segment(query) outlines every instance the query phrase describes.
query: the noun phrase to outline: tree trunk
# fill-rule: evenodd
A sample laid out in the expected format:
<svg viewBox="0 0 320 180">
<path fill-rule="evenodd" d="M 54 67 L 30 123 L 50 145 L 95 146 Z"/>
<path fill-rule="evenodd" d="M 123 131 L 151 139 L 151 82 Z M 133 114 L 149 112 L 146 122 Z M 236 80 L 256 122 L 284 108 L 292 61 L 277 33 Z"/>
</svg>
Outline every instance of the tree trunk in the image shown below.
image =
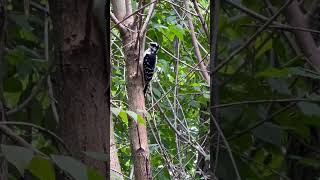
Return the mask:
<svg viewBox="0 0 320 180">
<path fill-rule="evenodd" d="M 4 55 L 3 54 L 5 46 L 5 34 L 6 20 L 5 1 L 6 0 L 0 0 L 0 121 L 6 121 L 7 119 L 6 113 L 5 104 L 3 96 L 3 87 L 2 89 L 4 75 L 3 72 L 3 59 Z M 8 176 L 8 170 L 7 163 L 5 159 L 0 157 L 0 180 L 7 180 Z M 0 134 L 0 144 L 4 144 L 5 142 L 5 136 L 4 134 Z M 0 152 L 1 154 L 1 149 Z"/>
<path fill-rule="evenodd" d="M 55 59 L 57 67 L 53 81 L 58 102 L 57 106 L 60 118 L 59 127 L 59 134 L 75 156 L 90 167 L 97 169 L 103 176 L 107 176 L 109 166 L 103 162 L 94 160 L 85 156 L 81 151 L 92 151 L 106 153 L 110 143 L 108 133 L 110 110 L 110 64 L 109 59 L 106 59 L 106 54 L 105 33 L 100 27 L 99 21 L 95 18 L 93 10 L 93 1 L 89 0 L 50 0 L 50 11 L 52 16 L 56 41 L 55 48 Z"/>
<path fill-rule="evenodd" d="M 297 43 L 304 54 L 308 58 L 309 58 L 315 68 L 319 70 L 320 68 L 320 50 L 317 46 L 315 40 L 310 32 L 294 31 L 296 38 Z M 300 179 L 308 180 L 312 180 L 320 176 L 319 169 L 314 168 L 305 166 L 300 164 L 297 160 L 288 159 L 287 164 L 287 173 L 289 178 L 293 180 L 302 180 Z M 302 11 L 299 6 L 299 2 L 295 0 L 291 4 L 286 11 L 286 16 L 289 23 L 291 25 L 294 27 L 298 27 L 307 28 L 309 27 L 308 21 L 309 21 L 308 17 Z M 290 136 L 287 154 L 288 155 L 297 155 L 306 156 L 310 158 L 316 157 L 318 153 L 309 148 L 299 140 L 292 136 Z M 308 145 L 313 147 L 320 148 L 320 129 L 316 127 L 310 127 L 310 133 L 311 139 Z"/>
<path fill-rule="evenodd" d="M 210 85 L 211 83 L 210 90 L 210 136 L 209 140 L 210 144 L 210 171 L 211 179 L 215 179 L 216 158 L 217 148 L 219 153 L 219 143 L 220 135 L 215 125 L 214 121 L 217 121 L 219 124 L 220 118 L 220 113 L 218 109 L 212 107 L 219 104 L 220 99 L 219 98 L 219 91 L 220 91 L 218 78 L 217 73 L 215 74 L 211 73 L 210 76 Z M 211 16 L 210 23 L 212 27 L 210 33 L 210 70 L 212 73 L 218 64 L 217 59 L 218 61 L 218 44 L 217 46 L 218 38 L 218 25 L 220 4 L 220 0 L 216 0 L 214 1 L 210 1 L 210 8 L 213 14 L 213 16 Z"/>
<path fill-rule="evenodd" d="M 126 62 L 127 76 L 128 102 L 130 110 L 140 114 L 144 116 L 141 111 L 145 110 L 145 106 L 143 90 L 143 83 L 141 73 L 136 73 L 138 72 L 137 65 L 139 57 L 139 50 L 135 44 L 136 43 L 130 43 L 137 38 L 137 33 L 128 32 L 123 38 L 123 45 L 131 44 L 125 47 Z M 133 153 L 134 165 L 135 178 L 138 180 L 147 180 L 152 179 L 149 152 L 147 133 L 146 126 L 137 122 L 130 118 L 129 123 L 129 132 L 131 144 L 131 149 Z"/>
<path fill-rule="evenodd" d="M 122 41 L 124 48 L 124 52 L 126 60 L 126 67 L 128 99 L 129 110 L 137 113 L 142 115 L 145 120 L 144 112 L 145 110 L 145 100 L 143 90 L 143 79 L 142 75 L 139 71 L 139 43 L 137 42 L 138 38 L 137 28 L 137 22 L 134 22 L 133 16 L 123 22 L 127 28 L 128 27 L 132 30 L 124 29 L 124 25 L 120 29 Z M 129 136 L 131 145 L 131 149 L 133 156 L 135 180 L 147 180 L 152 179 L 151 167 L 150 162 L 147 132 L 146 126 L 130 118 L 129 121 Z M 131 0 L 117 0 L 119 1 L 112 0 L 112 7 L 118 7 L 113 9 L 114 13 L 118 21 L 120 21 L 124 18 L 118 14 L 124 14 L 128 16 L 132 13 Z M 124 3 L 126 6 L 122 6 Z"/>
</svg>

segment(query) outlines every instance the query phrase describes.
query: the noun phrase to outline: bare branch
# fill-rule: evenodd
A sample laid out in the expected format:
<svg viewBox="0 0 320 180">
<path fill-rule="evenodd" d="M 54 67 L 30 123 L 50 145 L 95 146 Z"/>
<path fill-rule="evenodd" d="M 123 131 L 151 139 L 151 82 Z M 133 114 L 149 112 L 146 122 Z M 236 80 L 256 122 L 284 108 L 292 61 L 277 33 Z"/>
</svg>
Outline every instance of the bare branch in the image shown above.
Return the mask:
<svg viewBox="0 0 320 180">
<path fill-rule="evenodd" d="M 6 121 L 2 122 L 0 122 L 0 126 L 5 125 L 23 126 L 31 127 L 36 129 L 49 135 L 59 142 L 66 151 L 71 155 L 71 151 L 70 150 L 60 137 L 58 136 L 54 133 L 53 132 L 42 127 L 34 124 L 23 122 Z"/>
<path fill-rule="evenodd" d="M 277 99 L 265 100 L 261 100 L 245 101 L 235 102 L 226 104 L 222 104 L 210 107 L 213 108 L 223 108 L 232 106 L 248 104 L 255 104 L 270 103 L 279 102 L 277 103 L 290 102 L 306 101 L 309 102 L 320 102 L 320 99 L 316 99 L 302 98 L 294 98 L 290 99 Z"/>
<path fill-rule="evenodd" d="M 46 155 L 35 148 L 21 137 L 19 136 L 7 126 L 5 125 L 0 125 L 0 132 L 1 132 L 7 136 L 13 141 L 18 144 L 32 150 L 32 151 L 37 153 L 38 154 L 42 154 L 40 155 L 46 156 Z M 2 122 L 0 123 L 5 123 L 3 122 Z"/>
<path fill-rule="evenodd" d="M 124 22 L 120 22 L 112 12 L 110 12 L 110 16 L 112 21 L 117 25 L 114 26 L 118 25 L 119 26 L 119 30 L 123 33 L 126 33 L 127 30 L 125 26 L 122 24 Z"/>
<path fill-rule="evenodd" d="M 189 13 L 188 15 L 187 13 L 187 18 L 190 31 L 191 37 L 192 37 L 192 41 L 195 51 L 196 56 L 199 62 L 200 62 L 199 67 L 202 70 L 201 73 L 206 82 L 210 85 L 210 77 L 208 73 L 203 70 L 207 70 L 207 68 L 203 62 L 202 61 L 201 53 L 199 47 L 197 38 L 195 34 L 195 30 L 193 25 L 192 18 Z M 185 9 L 189 10 L 188 9 L 189 5 L 188 6 L 187 0 L 182 1 L 184 2 Z"/>
<path fill-rule="evenodd" d="M 320 34 L 320 31 L 315 29 L 311 29 L 307 28 L 297 27 L 285 25 L 272 25 L 270 26 L 269 27 L 269 28 L 280 29 L 278 30 L 294 31 L 300 31 L 313 33 Z M 244 24 L 241 26 L 248 27 L 260 27 L 263 25 L 251 24 Z"/>
<path fill-rule="evenodd" d="M 119 25 L 119 24 L 124 22 L 126 20 L 139 12 L 146 7 L 150 6 L 152 4 L 156 2 L 154 1 L 151 2 L 141 7 L 130 15 L 126 17 L 120 21 L 110 28 L 110 30 L 114 28 Z"/>
<path fill-rule="evenodd" d="M 207 37 L 209 38 L 210 35 L 209 32 L 208 28 L 203 16 L 202 15 L 198 6 L 198 2 L 197 4 L 196 0 L 192 0 L 194 7 L 194 8 L 197 13 L 203 28 L 205 33 L 206 33 Z"/>
<path fill-rule="evenodd" d="M 149 8 L 147 16 L 143 25 L 141 29 L 140 30 L 140 38 L 144 38 L 142 37 L 145 36 L 146 32 L 146 29 L 148 25 L 152 15 L 154 11 L 155 7 L 157 3 L 157 0 L 153 0 L 152 3 Z"/>
<path fill-rule="evenodd" d="M 262 26 L 246 41 L 244 42 L 242 46 L 241 46 L 231 53 L 232 54 L 228 57 L 217 66 L 211 73 L 215 74 L 218 71 L 228 63 L 238 54 L 243 50 L 257 38 L 260 34 L 262 32 L 278 17 L 283 10 L 291 4 L 293 0 L 287 0 L 284 4 L 284 5 L 280 7 L 278 11 Z"/>
<path fill-rule="evenodd" d="M 188 13 L 193 15 L 194 16 L 198 16 L 198 15 L 185 8 L 178 5 L 174 3 L 169 0 L 162 0 L 168 3 L 181 9 L 187 12 Z"/>
</svg>

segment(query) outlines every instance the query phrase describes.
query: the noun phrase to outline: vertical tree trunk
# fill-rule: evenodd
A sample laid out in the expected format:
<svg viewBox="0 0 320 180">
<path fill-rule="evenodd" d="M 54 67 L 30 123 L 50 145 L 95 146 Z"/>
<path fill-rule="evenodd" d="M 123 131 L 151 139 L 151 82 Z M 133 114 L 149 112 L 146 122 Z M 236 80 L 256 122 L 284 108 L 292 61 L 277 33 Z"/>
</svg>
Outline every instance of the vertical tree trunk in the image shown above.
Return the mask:
<svg viewBox="0 0 320 180">
<path fill-rule="evenodd" d="M 126 60 L 127 89 L 128 93 L 128 100 L 129 110 L 130 110 L 142 115 L 145 120 L 144 112 L 145 110 L 145 100 L 143 90 L 143 79 L 142 75 L 139 71 L 139 43 L 137 42 L 138 38 L 138 31 L 137 22 L 134 22 L 133 16 L 126 20 L 121 24 L 122 28 L 120 27 L 121 36 Z M 134 164 L 134 172 L 136 180 L 147 180 L 152 179 L 151 167 L 150 160 L 148 143 L 147 132 L 146 126 L 129 118 L 129 135 Z M 111 1 L 114 13 L 118 21 L 120 21 L 124 18 L 123 15 L 128 16 L 132 14 L 131 0 L 114 0 Z M 122 29 L 126 27 L 131 29 Z"/>
<path fill-rule="evenodd" d="M 4 72 L 3 68 L 3 54 L 5 46 L 4 47 L 5 41 L 5 34 L 6 20 L 5 1 L 6 0 L 0 0 L 0 121 L 6 121 L 7 119 L 5 107 L 5 104 L 3 96 L 3 87 L 2 89 L 4 75 L 3 72 Z M 4 158 L 1 158 L 0 156 L 0 180 L 7 180 L 8 176 L 7 171 L 7 163 Z M 1 134 L 0 135 L 0 144 L 4 144 L 5 142 L 5 135 Z M 1 149 L 0 151 L 1 153 Z"/>
<path fill-rule="evenodd" d="M 60 120 L 59 127 L 59 134 L 74 154 L 89 166 L 94 168 L 100 171 L 102 175 L 107 176 L 107 165 L 103 162 L 94 160 L 83 155 L 82 151 L 92 151 L 105 153 L 109 147 L 108 125 L 110 114 L 110 63 L 106 56 L 105 32 L 101 28 L 98 20 L 95 18 L 93 10 L 93 1 L 89 0 L 50 0 L 50 10 L 53 21 L 56 42 L 55 47 L 56 63 L 57 67 L 53 82 L 58 102 L 58 108 Z"/>
<path fill-rule="evenodd" d="M 133 41 L 137 39 L 137 33 L 128 32 L 127 34 L 123 36 L 123 44 L 126 45 L 125 50 L 126 60 L 127 78 L 128 100 L 129 108 L 130 110 L 143 115 L 141 112 L 145 110 L 145 104 L 143 90 L 143 83 L 141 73 L 136 73 L 138 72 L 137 65 L 139 57 L 139 50 Z M 129 132 L 131 144 L 131 148 L 133 155 L 134 160 L 134 164 L 135 178 L 138 180 L 147 180 L 152 179 L 149 152 L 147 133 L 146 126 L 137 122 L 130 118 L 129 123 Z"/>
<path fill-rule="evenodd" d="M 219 145 L 219 141 L 220 135 L 215 125 L 214 121 L 218 121 L 219 123 L 220 118 L 219 114 L 219 110 L 211 107 L 219 104 L 219 84 L 217 74 L 210 73 L 210 85 L 211 83 L 210 90 L 210 141 L 210 170 L 211 178 L 214 179 L 215 170 L 216 162 L 215 163 L 217 150 L 218 148 L 214 146 L 215 143 L 218 147 Z M 217 46 L 218 38 L 218 24 L 220 4 L 220 0 L 212 0 L 214 1 L 210 1 L 210 6 L 211 12 L 213 15 L 210 20 L 211 27 L 210 34 L 210 71 L 213 72 L 217 65 L 218 53 L 218 44 Z"/>
</svg>

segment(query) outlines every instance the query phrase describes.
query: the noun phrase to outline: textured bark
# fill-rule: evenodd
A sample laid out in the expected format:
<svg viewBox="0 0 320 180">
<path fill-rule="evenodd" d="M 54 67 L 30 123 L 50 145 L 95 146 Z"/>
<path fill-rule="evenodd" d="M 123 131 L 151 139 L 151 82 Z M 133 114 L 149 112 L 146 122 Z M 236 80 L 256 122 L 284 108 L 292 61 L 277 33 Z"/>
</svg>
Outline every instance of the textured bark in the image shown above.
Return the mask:
<svg viewBox="0 0 320 180">
<path fill-rule="evenodd" d="M 129 32 L 123 36 L 123 44 L 131 44 L 125 47 L 126 62 L 127 76 L 128 102 L 130 110 L 138 113 L 145 110 L 145 106 L 143 90 L 143 83 L 141 73 L 137 73 L 137 65 L 139 57 L 139 50 L 131 40 L 137 39 L 137 33 Z M 146 126 L 137 122 L 130 118 L 129 123 L 129 134 L 131 145 L 131 149 L 133 153 L 134 164 L 135 178 L 138 180 L 145 180 L 152 179 L 149 152 L 148 144 L 147 131 Z"/>
<path fill-rule="evenodd" d="M 219 146 L 219 142 L 220 134 L 219 134 L 215 125 L 214 121 L 218 121 L 219 124 L 220 114 L 219 109 L 213 108 L 214 106 L 219 104 L 220 99 L 219 98 L 219 91 L 220 91 L 217 73 L 215 74 L 211 73 L 210 76 L 210 85 L 211 83 L 210 90 L 210 136 L 209 140 L 210 144 L 210 171 L 211 179 L 216 179 L 215 177 L 216 157 L 217 149 L 220 150 L 215 146 Z M 220 0 L 216 0 L 214 1 L 210 1 L 210 6 L 211 12 L 213 15 L 210 19 L 211 28 L 210 35 L 210 70 L 212 73 L 218 64 L 217 59 L 218 61 L 218 44 L 217 46 L 218 38 L 218 24 L 220 4 Z"/>
<path fill-rule="evenodd" d="M 298 139 L 292 136 L 290 138 L 288 148 L 287 155 L 296 155 L 306 157 L 313 159 L 315 157 L 319 154 L 308 147 L 309 146 L 314 147 L 318 149 L 320 146 L 320 132 L 319 128 L 311 127 L 310 130 L 311 134 L 311 139 L 307 146 Z M 320 69 L 320 50 L 317 46 L 314 38 L 311 33 L 307 32 L 299 31 L 294 31 L 297 43 L 302 51 L 306 57 L 310 59 L 315 68 Z M 287 164 L 287 173 L 289 178 L 293 180 L 302 180 L 300 179 L 308 180 L 312 180 L 320 176 L 320 170 L 300 164 L 297 160 L 288 159 Z M 299 2 L 295 0 L 291 4 L 287 9 L 286 14 L 287 19 L 290 25 L 299 27 L 308 28 L 309 26 L 308 21 L 309 21 L 308 17 L 302 11 L 299 6 Z"/>
<path fill-rule="evenodd" d="M 141 74 L 142 73 L 138 73 L 139 60 L 139 43 L 135 40 L 139 40 L 137 31 L 137 24 L 132 17 L 127 20 L 123 22 L 123 23 L 132 30 L 120 29 L 121 33 L 122 43 L 124 47 L 124 50 L 126 61 L 127 89 L 128 93 L 128 104 L 130 110 L 140 114 L 145 118 L 144 114 L 145 108 L 145 100 L 143 92 L 143 78 Z M 147 134 L 147 130 L 145 125 L 141 124 L 130 118 L 129 121 L 129 134 L 131 149 L 133 156 L 134 168 L 135 180 L 147 180 L 152 179 L 149 151 Z M 127 12 L 123 14 L 129 15 L 132 10 L 130 3 L 126 0 L 118 1 L 112 1 L 112 7 L 121 7 L 117 4 L 127 4 L 124 10 L 122 6 L 121 10 Z M 116 15 L 120 12 L 115 12 L 118 9 L 112 9 L 115 14 L 117 19 L 120 21 L 124 18 Z"/>
<path fill-rule="evenodd" d="M 93 1 L 89 0 L 50 0 L 50 11 L 52 15 L 56 42 L 55 47 L 55 59 L 57 67 L 53 81 L 58 102 L 58 110 L 60 119 L 59 128 L 59 134 L 75 156 L 80 159 L 87 165 L 100 171 L 102 175 L 107 176 L 109 166 L 105 163 L 85 156 L 81 151 L 93 151 L 97 152 L 108 153 L 109 143 L 108 129 L 109 125 L 110 109 L 110 90 L 109 86 L 110 80 L 110 62 L 106 58 L 105 32 L 101 29 L 92 9 Z"/>
<path fill-rule="evenodd" d="M 7 119 L 3 95 L 3 88 L 2 90 L 3 80 L 3 56 L 5 40 L 5 34 L 6 20 L 5 1 L 6 0 L 0 0 L 0 121 L 6 121 Z M 0 180 L 7 180 L 8 176 L 8 169 L 6 160 L 4 158 L 0 158 Z M 0 144 L 4 144 L 6 140 L 4 134 L 0 134 Z M 0 152 L 1 154 L 1 149 Z"/>
</svg>

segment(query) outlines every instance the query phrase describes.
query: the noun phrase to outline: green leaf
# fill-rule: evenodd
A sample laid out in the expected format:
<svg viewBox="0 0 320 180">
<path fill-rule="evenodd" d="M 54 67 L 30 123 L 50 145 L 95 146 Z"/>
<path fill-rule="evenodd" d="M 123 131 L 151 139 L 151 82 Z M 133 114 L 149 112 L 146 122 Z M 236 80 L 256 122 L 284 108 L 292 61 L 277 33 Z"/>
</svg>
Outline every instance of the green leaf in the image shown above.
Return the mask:
<svg viewBox="0 0 320 180">
<path fill-rule="evenodd" d="M 63 170 L 68 173 L 77 180 L 87 180 L 88 178 L 87 174 L 86 167 L 84 164 L 77 160 L 71 157 L 67 156 L 55 155 L 51 155 L 52 158 L 56 165 Z"/>
<path fill-rule="evenodd" d="M 320 107 L 316 104 L 308 102 L 299 102 L 298 104 L 297 102 L 298 106 L 305 115 L 312 116 L 320 116 Z"/>
<path fill-rule="evenodd" d="M 10 13 L 8 16 L 11 21 L 12 19 L 12 21 L 16 23 L 14 24 L 21 26 L 21 27 L 26 29 L 30 31 L 33 30 L 32 25 L 31 27 L 27 19 L 27 16 L 20 14 L 18 14 Z"/>
<path fill-rule="evenodd" d="M 89 157 L 100 161 L 108 161 L 109 159 L 110 158 L 106 155 L 108 154 L 98 152 L 88 151 L 84 151 L 83 153 Z"/>
<path fill-rule="evenodd" d="M 290 89 L 289 91 L 288 85 L 286 81 L 281 79 L 275 79 L 271 78 L 273 79 L 268 79 L 268 83 L 269 83 L 272 89 L 273 90 L 282 94 L 284 94 L 289 95 L 290 93 Z"/>
<path fill-rule="evenodd" d="M 23 86 L 21 82 L 18 78 L 14 77 L 11 77 L 9 78 L 4 81 L 4 86 L 3 84 L 4 91 L 11 92 L 19 92 L 23 90 Z"/>
<path fill-rule="evenodd" d="M 55 180 L 55 171 L 52 162 L 47 159 L 44 158 L 40 156 L 34 156 L 30 163 L 29 164 L 27 169 L 36 177 L 40 180 Z"/>
<path fill-rule="evenodd" d="M 121 111 L 121 109 L 119 108 L 111 108 L 111 112 L 116 116 L 118 116 Z"/>
<path fill-rule="evenodd" d="M 281 145 L 284 133 L 280 126 L 274 125 L 276 124 L 269 123 L 265 123 L 263 124 L 257 128 L 253 130 L 253 135 L 264 141 L 277 146 L 280 147 Z"/>
<path fill-rule="evenodd" d="M 99 171 L 93 169 L 89 167 L 87 169 L 88 176 L 88 180 L 102 180 L 106 179 L 99 173 L 101 172 L 97 172 Z"/>
<path fill-rule="evenodd" d="M 136 113 L 132 111 L 126 111 L 129 116 L 135 120 L 133 121 L 136 121 L 137 123 L 138 117 L 137 113 Z"/>
<path fill-rule="evenodd" d="M 293 67 L 295 68 L 289 68 L 290 73 L 294 74 L 292 75 L 297 75 L 310 78 L 315 79 L 320 79 L 320 75 L 314 72 L 312 72 L 303 68 L 297 67 Z"/>
<path fill-rule="evenodd" d="M 139 114 L 138 115 L 138 122 L 141 124 L 146 125 L 146 123 L 143 117 Z"/>
<path fill-rule="evenodd" d="M 119 116 L 123 122 L 127 125 L 128 125 L 128 117 L 126 112 L 125 111 L 121 111 L 119 114 Z"/>
<path fill-rule="evenodd" d="M 266 52 L 272 48 L 272 47 L 273 42 L 271 38 L 270 40 L 268 40 L 263 46 L 262 44 L 261 50 L 260 48 L 256 55 L 256 58 L 258 58 Z M 263 39 L 261 43 L 259 40 L 259 43 L 256 43 L 256 48 L 260 46 L 265 39 Z"/>
<path fill-rule="evenodd" d="M 299 156 L 291 155 L 288 157 L 291 159 L 298 160 L 299 163 L 306 166 L 312 167 L 316 169 L 319 169 L 320 167 L 320 161 L 316 159 L 307 158 Z"/>
<path fill-rule="evenodd" d="M 266 70 L 261 72 L 257 73 L 257 77 L 271 77 L 276 78 L 287 77 L 289 74 L 289 70 L 285 68 L 286 69 L 278 69 L 274 68 L 270 68 Z"/>
<path fill-rule="evenodd" d="M 9 162 L 17 168 L 21 175 L 22 176 L 24 176 L 24 171 L 33 157 L 34 155 L 33 151 L 29 149 L 23 147 L 7 145 L 2 144 L 1 147 L 2 152 L 4 156 L 7 160 Z"/>
</svg>

